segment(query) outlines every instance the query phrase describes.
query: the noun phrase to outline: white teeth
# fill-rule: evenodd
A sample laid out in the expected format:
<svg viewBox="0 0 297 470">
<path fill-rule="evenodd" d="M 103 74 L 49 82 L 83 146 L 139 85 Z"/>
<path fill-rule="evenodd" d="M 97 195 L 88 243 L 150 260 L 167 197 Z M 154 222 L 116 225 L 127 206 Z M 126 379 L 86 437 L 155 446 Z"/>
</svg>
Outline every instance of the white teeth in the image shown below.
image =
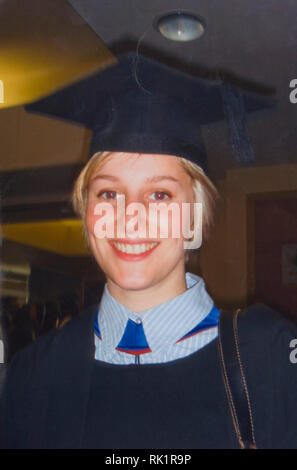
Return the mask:
<svg viewBox="0 0 297 470">
<path fill-rule="evenodd" d="M 132 253 L 133 251 L 132 247 L 129 245 L 127 245 L 126 249 L 127 253 Z"/>
<path fill-rule="evenodd" d="M 130 244 L 126 244 L 118 243 L 114 242 L 115 247 L 120 251 L 130 254 L 138 254 L 142 253 L 151 249 L 155 246 L 157 245 L 157 243 L 145 244 L 139 244 L 134 245 Z"/>
</svg>

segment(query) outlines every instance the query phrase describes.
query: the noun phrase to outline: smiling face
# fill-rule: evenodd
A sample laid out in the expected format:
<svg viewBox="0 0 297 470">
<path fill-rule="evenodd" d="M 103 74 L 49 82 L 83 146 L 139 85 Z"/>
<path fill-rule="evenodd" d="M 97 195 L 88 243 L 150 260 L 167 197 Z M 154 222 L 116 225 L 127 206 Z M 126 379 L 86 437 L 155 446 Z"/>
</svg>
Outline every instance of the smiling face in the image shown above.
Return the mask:
<svg viewBox="0 0 297 470">
<path fill-rule="evenodd" d="M 107 161 L 99 170 L 95 169 L 89 181 L 85 223 L 87 230 L 91 249 L 96 260 L 105 274 L 108 282 L 117 285 L 120 289 L 135 290 L 146 289 L 155 286 L 169 277 L 184 276 L 184 243 L 181 227 L 182 221 L 181 210 L 168 218 L 154 218 L 149 210 L 151 204 L 156 207 L 156 203 L 161 202 L 167 204 L 173 203 L 181 208 L 181 204 L 185 202 L 194 202 L 194 195 L 191 178 L 182 167 L 176 157 L 167 155 L 129 154 L 122 154 L 113 153 Z M 96 227 L 102 216 L 95 214 L 97 204 L 108 202 L 113 209 L 114 219 L 109 219 L 114 229 L 114 235 L 102 238 L 97 237 Z M 135 214 L 127 215 L 123 218 L 117 215 L 117 203 L 125 195 L 124 206 L 125 210 L 132 203 L 140 203 L 143 210 L 136 213 L 138 224 L 133 226 L 135 230 L 145 227 L 145 234 L 136 238 L 131 231 L 131 219 L 135 218 Z M 118 236 L 117 229 L 124 220 L 126 232 L 124 236 Z M 171 226 L 180 227 L 180 238 L 173 237 Z M 164 238 L 159 235 L 168 225 L 168 237 Z M 158 229 L 157 233 L 152 237 L 148 231 L 153 227 Z"/>
</svg>

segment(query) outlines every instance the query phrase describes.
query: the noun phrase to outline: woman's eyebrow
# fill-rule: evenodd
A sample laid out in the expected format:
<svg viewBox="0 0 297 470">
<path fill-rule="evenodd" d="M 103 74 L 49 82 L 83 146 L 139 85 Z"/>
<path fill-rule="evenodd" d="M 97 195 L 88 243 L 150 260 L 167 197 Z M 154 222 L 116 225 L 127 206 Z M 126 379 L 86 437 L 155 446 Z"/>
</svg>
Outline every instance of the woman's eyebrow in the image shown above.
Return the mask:
<svg viewBox="0 0 297 470">
<path fill-rule="evenodd" d="M 146 179 L 145 182 L 150 183 L 159 182 L 165 180 L 173 181 L 174 182 L 180 184 L 179 180 L 176 178 L 172 176 L 168 175 L 159 175 L 161 176 L 157 176 L 151 177 Z"/>
<path fill-rule="evenodd" d="M 179 180 L 176 178 L 172 176 L 168 175 L 159 175 L 155 176 L 146 178 L 144 182 L 147 183 L 155 183 L 166 180 L 174 182 L 178 184 L 180 184 Z M 100 179 L 104 179 L 116 182 L 118 182 L 121 180 L 117 177 L 112 175 L 104 174 L 99 174 L 97 175 L 91 179 L 92 181 Z"/>
<path fill-rule="evenodd" d="M 104 179 L 117 182 L 119 181 L 119 178 L 111 175 L 103 174 L 98 174 L 92 178 L 91 177 L 91 181 L 94 181 L 100 179 Z"/>
</svg>

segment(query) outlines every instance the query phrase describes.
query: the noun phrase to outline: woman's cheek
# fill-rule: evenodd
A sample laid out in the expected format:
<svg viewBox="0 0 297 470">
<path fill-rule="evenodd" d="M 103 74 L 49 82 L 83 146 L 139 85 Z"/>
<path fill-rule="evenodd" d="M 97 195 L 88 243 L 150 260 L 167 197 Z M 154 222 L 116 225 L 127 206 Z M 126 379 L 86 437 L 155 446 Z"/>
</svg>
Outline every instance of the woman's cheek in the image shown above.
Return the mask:
<svg viewBox="0 0 297 470">
<path fill-rule="evenodd" d="M 86 215 L 86 224 L 89 236 L 94 236 L 98 239 L 107 238 L 114 238 L 115 226 L 115 212 L 114 208 L 112 204 L 108 202 L 99 202 L 101 203 L 91 204 L 88 207 Z"/>
<path fill-rule="evenodd" d="M 160 218 L 158 229 L 159 229 L 161 238 L 166 238 L 173 239 L 177 241 L 183 239 L 183 230 L 182 228 L 183 224 L 183 220 L 185 223 L 185 218 L 182 213 L 182 204 L 175 202 L 168 206 L 166 214 L 165 210 Z"/>
<path fill-rule="evenodd" d="M 95 214 L 95 204 L 89 204 L 87 208 L 85 222 L 89 237 L 94 235 L 94 229 L 99 216 Z"/>
</svg>

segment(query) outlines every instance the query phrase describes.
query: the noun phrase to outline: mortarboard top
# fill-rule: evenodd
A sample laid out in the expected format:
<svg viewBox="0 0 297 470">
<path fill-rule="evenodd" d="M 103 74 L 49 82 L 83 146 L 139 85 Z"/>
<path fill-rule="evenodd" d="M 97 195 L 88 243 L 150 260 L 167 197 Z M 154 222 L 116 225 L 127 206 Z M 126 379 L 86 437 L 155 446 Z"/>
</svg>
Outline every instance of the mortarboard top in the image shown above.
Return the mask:
<svg viewBox="0 0 297 470">
<path fill-rule="evenodd" d="M 206 151 L 200 133 L 200 126 L 227 119 L 230 129 L 232 150 L 237 160 L 246 163 L 254 159 L 253 151 L 246 127 L 246 114 L 271 106 L 272 102 L 261 95 L 249 92 L 224 80 L 211 80 L 193 76 L 138 54 L 131 52 L 120 56 L 117 64 L 90 76 L 35 102 L 25 106 L 26 110 L 48 115 L 86 126 L 93 131 L 90 152 L 91 156 L 98 151 L 120 151 L 142 153 L 168 154 L 182 156 L 196 163 L 207 171 Z"/>
</svg>

